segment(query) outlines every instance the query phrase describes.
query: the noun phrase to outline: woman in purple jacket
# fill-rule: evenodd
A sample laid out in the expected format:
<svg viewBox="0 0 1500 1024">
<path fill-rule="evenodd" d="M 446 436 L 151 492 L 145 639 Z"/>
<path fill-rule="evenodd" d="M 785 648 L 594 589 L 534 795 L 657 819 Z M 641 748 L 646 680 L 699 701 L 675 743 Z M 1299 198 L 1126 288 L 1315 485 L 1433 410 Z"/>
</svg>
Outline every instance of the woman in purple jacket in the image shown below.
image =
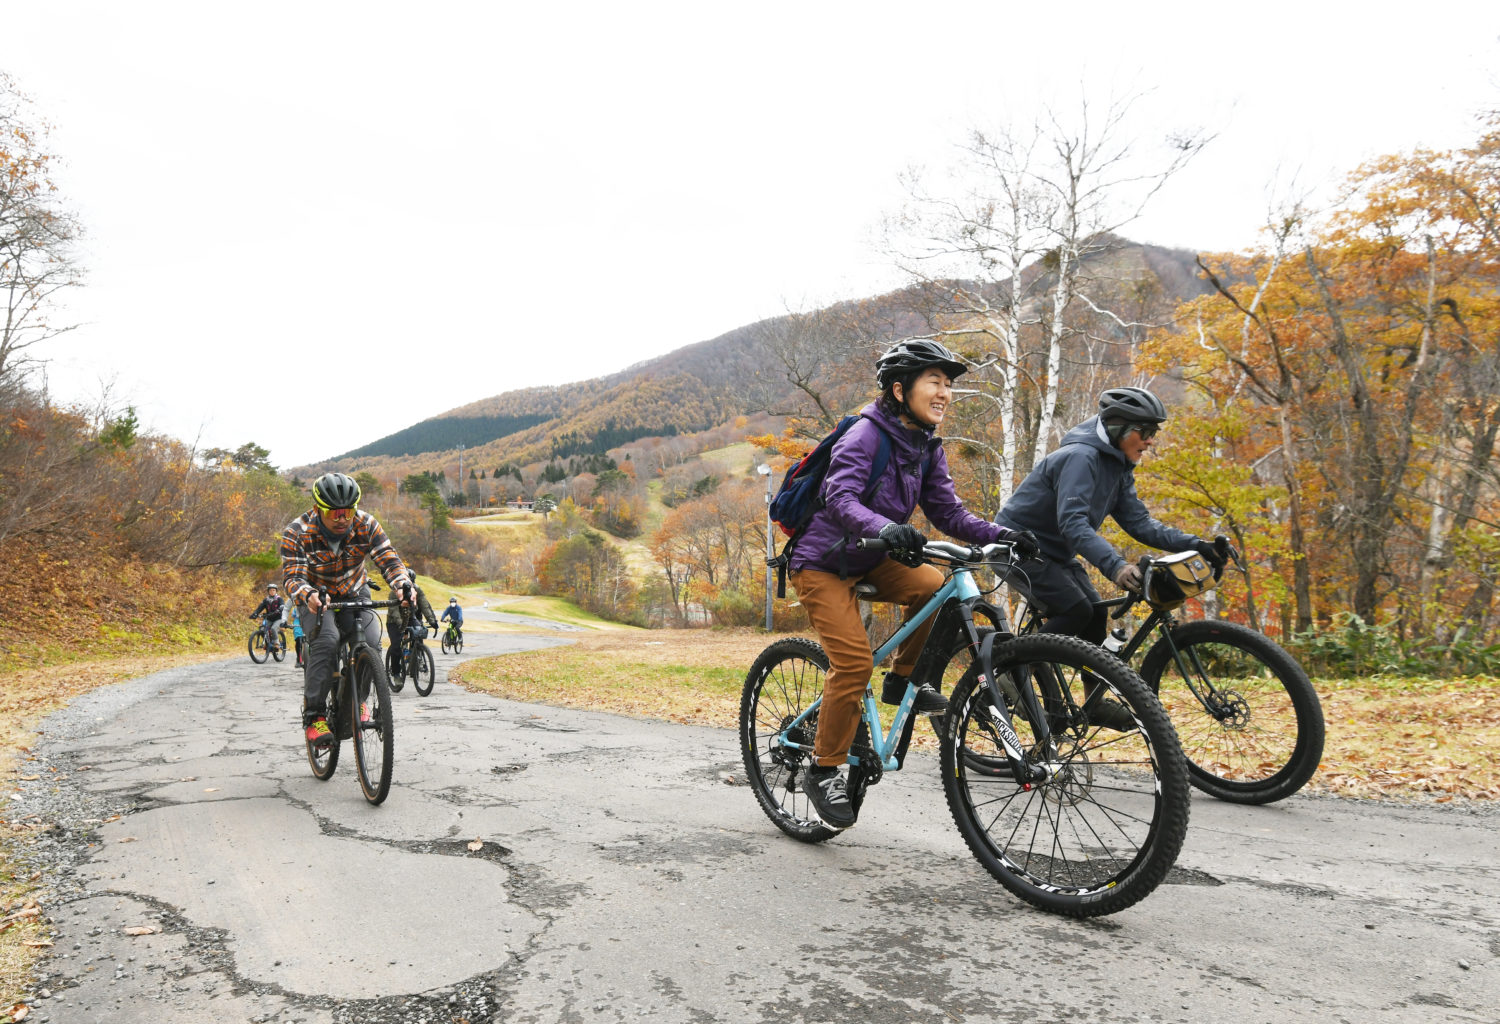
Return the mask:
<svg viewBox="0 0 1500 1024">
<path fill-rule="evenodd" d="M 873 673 L 873 658 L 858 608 L 855 585 L 864 581 L 878 587 L 874 600 L 902 604 L 909 620 L 942 585 L 943 573 L 920 559 L 926 538 L 906 521 L 919 504 L 930 523 L 947 534 L 976 545 L 1015 539 L 1020 553 L 1035 553 L 1035 540 L 970 514 L 957 497 L 940 439 L 935 433 L 952 398 L 952 381 L 967 369 L 951 351 L 935 341 L 919 339 L 897 343 L 876 361 L 880 397 L 861 411 L 862 418 L 834 446 L 822 490 L 824 503 L 798 540 L 789 564 L 789 577 L 830 661 L 817 723 L 813 760 L 802 787 L 819 816 L 828 827 L 847 828 L 856 821 L 842 772 L 858 726 L 860 701 Z M 882 700 L 899 704 L 931 624 L 931 620 L 900 645 L 882 689 Z M 868 503 L 863 502 L 882 432 L 890 439 L 891 457 Z M 917 713 L 942 714 L 947 703 L 931 684 L 923 681 L 916 696 Z M 857 549 L 856 540 L 877 536 L 889 546 L 889 555 Z"/>
</svg>

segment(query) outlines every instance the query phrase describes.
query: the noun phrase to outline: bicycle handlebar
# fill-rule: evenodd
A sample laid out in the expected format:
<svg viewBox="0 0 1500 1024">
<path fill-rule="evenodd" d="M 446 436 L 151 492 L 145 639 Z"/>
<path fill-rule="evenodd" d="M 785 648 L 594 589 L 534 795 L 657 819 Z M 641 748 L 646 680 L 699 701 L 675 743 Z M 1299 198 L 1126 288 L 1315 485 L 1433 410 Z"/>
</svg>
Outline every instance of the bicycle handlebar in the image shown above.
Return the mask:
<svg viewBox="0 0 1500 1024">
<path fill-rule="evenodd" d="M 929 541 L 924 545 L 922 553 L 925 558 L 937 558 L 949 561 L 973 564 L 1013 560 L 1014 544 L 1008 541 L 998 541 L 979 547 L 943 541 Z M 872 551 L 889 551 L 891 545 L 877 537 L 857 539 L 856 547 Z"/>
</svg>

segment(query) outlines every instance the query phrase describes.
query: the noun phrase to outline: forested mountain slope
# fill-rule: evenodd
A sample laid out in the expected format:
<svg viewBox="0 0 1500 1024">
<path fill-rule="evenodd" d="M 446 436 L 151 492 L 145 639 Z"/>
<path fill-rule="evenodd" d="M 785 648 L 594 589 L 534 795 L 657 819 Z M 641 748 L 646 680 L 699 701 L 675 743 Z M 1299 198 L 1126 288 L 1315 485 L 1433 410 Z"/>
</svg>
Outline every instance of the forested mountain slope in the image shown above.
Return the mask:
<svg viewBox="0 0 1500 1024">
<path fill-rule="evenodd" d="M 809 384 L 777 360 L 777 345 L 790 343 L 797 331 L 824 330 L 836 319 L 840 342 L 862 359 L 894 339 L 931 331 L 938 294 L 946 290 L 939 282 L 802 315 L 794 314 L 739 327 L 713 339 L 694 343 L 612 374 L 581 382 L 511 391 L 467 404 L 330 459 L 293 470 L 302 477 L 335 467 L 351 473 L 366 469 L 388 479 L 455 461 L 453 454 L 462 443 L 467 466 L 526 465 L 606 451 L 646 437 L 667 437 L 707 430 L 743 416 L 805 411 L 811 400 Z M 1094 257 L 1097 269 L 1170 306 L 1204 291 L 1190 252 L 1121 242 Z M 1041 262 L 1022 275 L 1031 278 L 1048 274 Z"/>
</svg>

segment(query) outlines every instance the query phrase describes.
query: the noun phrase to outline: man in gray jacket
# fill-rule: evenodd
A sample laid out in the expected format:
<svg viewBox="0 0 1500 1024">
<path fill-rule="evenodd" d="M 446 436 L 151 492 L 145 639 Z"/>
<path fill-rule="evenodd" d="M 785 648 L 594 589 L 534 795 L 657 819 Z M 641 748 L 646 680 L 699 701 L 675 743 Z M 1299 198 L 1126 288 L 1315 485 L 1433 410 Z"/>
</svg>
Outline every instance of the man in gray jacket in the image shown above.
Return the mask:
<svg viewBox="0 0 1500 1024">
<path fill-rule="evenodd" d="M 1169 551 L 1196 550 L 1218 571 L 1225 560 L 1212 543 L 1157 521 L 1136 494 L 1133 473 L 1168 414 L 1161 400 L 1149 391 L 1132 386 L 1107 389 L 1099 398 L 1099 413 L 1070 430 L 1058 448 L 1046 456 L 1031 472 L 997 516 L 997 523 L 1011 529 L 1033 531 L 1042 553 L 1020 565 L 1030 579 L 1031 595 L 1045 616 L 1043 631 L 1078 636 L 1098 645 L 1107 632 L 1107 613 L 1097 606 L 1100 597 L 1076 556 L 1080 555 L 1123 589 L 1138 590 L 1143 580 L 1138 566 L 1126 560 L 1097 530 L 1108 515 L 1131 537 L 1147 546 Z M 1092 721 L 1113 729 L 1133 728 L 1133 720 L 1121 705 L 1109 699 L 1100 701 Z"/>
</svg>

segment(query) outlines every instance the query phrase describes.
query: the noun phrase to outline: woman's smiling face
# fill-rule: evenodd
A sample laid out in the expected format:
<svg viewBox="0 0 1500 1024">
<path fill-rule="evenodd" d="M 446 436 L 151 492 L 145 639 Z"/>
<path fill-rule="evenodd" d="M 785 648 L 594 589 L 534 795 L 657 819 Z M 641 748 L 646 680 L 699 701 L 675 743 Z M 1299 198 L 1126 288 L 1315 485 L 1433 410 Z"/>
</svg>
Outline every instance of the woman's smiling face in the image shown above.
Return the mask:
<svg viewBox="0 0 1500 1024">
<path fill-rule="evenodd" d="M 922 370 L 912 382 L 908 391 L 900 382 L 894 383 L 893 394 L 896 399 L 904 402 L 911 415 L 923 426 L 936 427 L 941 424 L 952 395 L 952 380 L 941 368 L 934 366 Z"/>
</svg>

